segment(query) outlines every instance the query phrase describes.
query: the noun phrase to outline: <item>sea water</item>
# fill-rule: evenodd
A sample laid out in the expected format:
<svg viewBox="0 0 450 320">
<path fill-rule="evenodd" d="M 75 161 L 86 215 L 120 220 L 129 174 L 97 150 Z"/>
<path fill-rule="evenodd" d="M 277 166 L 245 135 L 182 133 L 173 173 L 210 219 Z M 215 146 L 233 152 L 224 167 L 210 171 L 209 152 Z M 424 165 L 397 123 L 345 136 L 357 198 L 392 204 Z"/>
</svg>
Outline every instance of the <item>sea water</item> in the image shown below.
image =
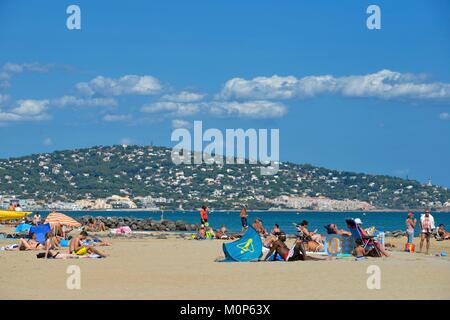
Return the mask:
<svg viewBox="0 0 450 320">
<path fill-rule="evenodd" d="M 295 233 L 296 230 L 294 224 L 306 220 L 309 222 L 309 230 L 313 231 L 318 228 L 318 232 L 324 234 L 325 230 L 324 226 L 331 223 L 335 223 L 341 230 L 346 228 L 345 219 L 352 218 L 360 218 L 363 222 L 363 227 L 374 227 L 381 231 L 405 230 L 405 221 L 407 217 L 407 212 L 303 212 L 281 211 L 248 211 L 248 221 L 250 225 L 257 218 L 262 219 L 265 228 L 270 232 L 276 222 L 280 226 L 281 230 L 289 234 Z M 74 218 L 87 215 L 94 216 L 148 218 L 156 220 L 160 220 L 162 211 L 127 211 L 115 210 L 113 211 L 65 211 L 66 214 Z M 237 232 L 241 230 L 241 224 L 239 211 L 214 211 L 209 213 L 209 223 L 215 230 L 224 225 L 232 232 Z M 181 220 L 188 223 L 200 223 L 200 214 L 196 211 L 164 211 L 163 218 L 169 220 Z M 450 229 L 450 212 L 432 212 L 437 227 L 441 223 Z M 415 217 L 419 222 L 421 213 L 416 211 Z M 417 236 L 419 232 L 419 223 L 418 223 L 415 230 Z M 44 217 L 49 212 L 41 212 Z"/>
</svg>

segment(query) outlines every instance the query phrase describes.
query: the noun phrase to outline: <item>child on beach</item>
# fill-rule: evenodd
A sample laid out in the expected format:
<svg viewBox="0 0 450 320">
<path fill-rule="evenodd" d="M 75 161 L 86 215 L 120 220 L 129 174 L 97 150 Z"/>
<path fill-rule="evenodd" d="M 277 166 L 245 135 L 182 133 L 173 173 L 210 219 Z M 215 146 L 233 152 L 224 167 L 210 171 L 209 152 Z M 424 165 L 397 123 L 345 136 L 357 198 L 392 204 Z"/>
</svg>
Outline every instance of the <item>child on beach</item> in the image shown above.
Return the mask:
<svg viewBox="0 0 450 320">
<path fill-rule="evenodd" d="M 414 236 L 414 231 L 417 221 L 414 217 L 414 214 L 410 211 L 409 213 L 408 211 L 408 216 L 405 223 L 406 223 L 406 230 L 407 240 L 407 244 L 413 244 Z"/>
<path fill-rule="evenodd" d="M 356 256 L 356 260 L 362 260 L 366 259 L 366 253 L 364 248 L 363 247 L 363 243 L 361 239 L 357 239 L 355 242 L 356 246 L 354 250 L 354 255 Z"/>
</svg>

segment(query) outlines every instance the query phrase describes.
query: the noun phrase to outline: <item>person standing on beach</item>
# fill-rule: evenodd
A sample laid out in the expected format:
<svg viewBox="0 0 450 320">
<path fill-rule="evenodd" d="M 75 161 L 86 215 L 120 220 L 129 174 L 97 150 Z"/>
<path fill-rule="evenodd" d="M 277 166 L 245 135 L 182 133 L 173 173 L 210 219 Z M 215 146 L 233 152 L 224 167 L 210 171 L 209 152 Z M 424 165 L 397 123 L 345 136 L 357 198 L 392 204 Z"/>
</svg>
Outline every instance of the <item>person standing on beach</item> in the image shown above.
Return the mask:
<svg viewBox="0 0 450 320">
<path fill-rule="evenodd" d="M 243 231 L 247 229 L 248 227 L 248 220 L 247 222 L 248 215 L 247 210 L 245 205 L 243 206 L 242 207 L 240 213 L 240 217 Z"/>
<path fill-rule="evenodd" d="M 407 240 L 407 244 L 413 244 L 414 236 L 414 231 L 417 221 L 414 217 L 414 215 L 410 210 L 408 213 L 408 216 L 405 223 L 406 223 L 406 230 Z"/>
<path fill-rule="evenodd" d="M 208 207 L 205 205 L 203 205 L 201 210 L 200 212 L 201 220 L 201 224 L 206 227 L 208 227 L 209 226 L 208 221 Z"/>
<path fill-rule="evenodd" d="M 420 220 L 421 233 L 420 238 L 420 248 L 419 253 L 422 252 L 423 244 L 423 243 L 426 238 L 426 254 L 429 254 L 430 238 L 431 238 L 432 230 L 436 228 L 435 227 L 434 217 L 430 214 L 430 210 L 426 208 L 425 214 L 421 215 Z"/>
</svg>

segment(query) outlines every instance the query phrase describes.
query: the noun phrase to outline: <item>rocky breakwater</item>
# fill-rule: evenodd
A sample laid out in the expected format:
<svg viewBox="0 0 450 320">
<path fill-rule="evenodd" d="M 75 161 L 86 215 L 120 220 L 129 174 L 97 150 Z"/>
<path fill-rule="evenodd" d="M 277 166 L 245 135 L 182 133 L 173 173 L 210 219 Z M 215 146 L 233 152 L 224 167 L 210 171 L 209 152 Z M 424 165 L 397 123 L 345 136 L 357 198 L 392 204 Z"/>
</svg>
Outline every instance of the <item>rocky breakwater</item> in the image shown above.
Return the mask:
<svg viewBox="0 0 450 320">
<path fill-rule="evenodd" d="M 200 226 L 197 224 L 192 224 L 179 220 L 176 221 L 166 220 L 161 221 L 148 218 L 120 217 L 100 217 L 84 216 L 75 219 L 83 225 L 88 225 L 89 221 L 91 218 L 100 220 L 104 223 L 106 227 L 110 229 L 119 227 L 126 226 L 130 227 L 132 231 L 195 231 Z"/>
</svg>

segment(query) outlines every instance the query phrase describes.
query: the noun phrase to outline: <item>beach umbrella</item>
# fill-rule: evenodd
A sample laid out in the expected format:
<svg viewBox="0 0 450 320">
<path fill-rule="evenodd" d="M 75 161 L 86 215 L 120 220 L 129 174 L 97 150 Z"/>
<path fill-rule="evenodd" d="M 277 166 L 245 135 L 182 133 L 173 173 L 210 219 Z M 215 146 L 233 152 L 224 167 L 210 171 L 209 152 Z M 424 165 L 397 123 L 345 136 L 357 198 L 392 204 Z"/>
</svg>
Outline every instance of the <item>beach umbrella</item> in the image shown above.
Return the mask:
<svg viewBox="0 0 450 320">
<path fill-rule="evenodd" d="M 69 227 L 79 227 L 82 225 L 81 224 L 72 218 L 64 214 L 56 212 L 51 212 L 47 217 L 44 223 L 57 224 L 63 225 Z"/>
</svg>

